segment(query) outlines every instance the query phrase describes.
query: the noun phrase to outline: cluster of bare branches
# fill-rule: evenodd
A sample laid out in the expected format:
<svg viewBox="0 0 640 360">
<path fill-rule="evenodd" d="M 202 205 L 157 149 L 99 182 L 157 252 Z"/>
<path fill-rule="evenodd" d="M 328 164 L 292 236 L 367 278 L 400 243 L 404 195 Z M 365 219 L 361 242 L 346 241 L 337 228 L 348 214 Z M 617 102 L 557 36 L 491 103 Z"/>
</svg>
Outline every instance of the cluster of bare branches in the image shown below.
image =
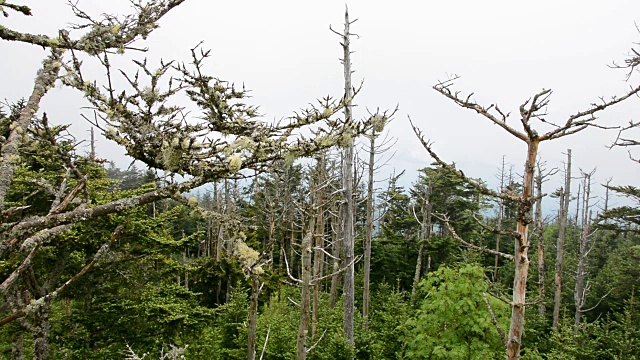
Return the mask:
<svg viewBox="0 0 640 360">
<path fill-rule="evenodd" d="M 530 244 L 528 227 L 533 221 L 531 214 L 533 206 L 544 194 L 534 194 L 534 180 L 539 146 L 541 142 L 556 139 L 579 132 L 589 127 L 606 128 L 595 123 L 598 113 L 639 93 L 640 87 L 633 87 L 623 95 L 608 99 L 600 98 L 599 102 L 591 104 L 587 109 L 570 115 L 564 122 L 558 123 L 550 121 L 546 109 L 550 100 L 551 90 L 543 89 L 521 104 L 518 119 L 512 123 L 508 122 L 511 114 L 503 111 L 495 104 L 484 106 L 474 102 L 472 93 L 465 96 L 459 91 L 452 90 L 453 85 L 458 76 L 454 76 L 438 83 L 432 88 L 459 106 L 474 111 L 491 122 L 499 126 L 508 133 L 527 144 L 527 149 L 524 166 L 523 189 L 521 193 L 515 193 L 504 190 L 497 192 L 470 178 L 452 164 L 443 161 L 434 150 L 431 142 L 425 139 L 421 130 L 411 121 L 415 133 L 427 151 L 439 166 L 450 171 L 485 195 L 512 202 L 517 205 L 517 228 L 516 232 L 500 229 L 495 229 L 483 224 L 485 229 L 495 233 L 513 238 L 515 242 L 515 251 L 513 255 L 475 245 L 457 235 L 445 214 L 437 215 L 445 224 L 451 233 L 464 246 L 515 261 L 515 279 L 512 293 L 513 299 L 510 303 L 512 307 L 511 323 L 508 336 L 505 341 L 508 359 L 516 359 L 520 357 L 521 338 L 524 327 L 524 311 L 526 304 L 526 286 L 529 266 L 528 251 Z M 552 129 L 539 133 L 533 125 L 537 122 Z"/>
<path fill-rule="evenodd" d="M 274 161 L 308 156 L 342 143 L 367 130 L 368 121 L 345 121 L 333 116 L 352 102 L 360 89 L 352 89 L 351 94 L 337 99 L 328 96 L 282 120 L 274 123 L 264 119 L 253 105 L 247 104 L 248 90 L 205 73 L 203 66 L 210 53 L 198 45 L 191 50 L 191 60 L 188 64 L 162 60 L 155 69 L 144 60 L 133 60 L 138 70 L 132 74 L 112 67 L 112 58 L 130 50 L 147 51 L 136 46 L 137 41 L 150 35 L 163 17 L 185 0 L 135 0 L 132 14 L 121 16 L 105 14 L 97 18 L 83 11 L 73 1 L 68 4 L 80 23 L 61 30 L 56 36 L 36 35 L 0 26 L 0 39 L 41 46 L 50 50 L 35 79 L 33 92 L 12 119 L 8 135 L 2 139 L 0 154 L 0 258 L 12 260 L 16 265 L 0 286 L 2 319 L 0 326 L 33 313 L 39 307 L 46 306 L 93 266 L 110 250 L 106 243 L 78 274 L 56 288 L 48 289 L 34 299 L 20 304 L 10 301 L 18 283 L 28 271 L 41 246 L 83 222 L 128 210 L 163 199 L 172 198 L 199 211 L 203 215 L 220 221 L 229 217 L 216 211 L 203 209 L 180 194 L 202 185 L 224 179 L 251 176 L 244 170 L 253 169 L 257 173 L 267 170 Z M 129 156 L 164 174 L 167 181 L 157 183 L 155 188 L 136 195 L 99 204 L 92 203 L 89 191 L 91 178 L 78 165 L 87 159 L 76 151 L 78 140 L 66 147 L 66 140 L 55 134 L 45 115 L 36 118 L 42 98 L 58 82 L 79 91 L 90 105 L 91 116 L 82 115 L 107 138 L 125 149 Z M 67 170 L 52 182 L 42 181 L 42 189 L 47 190 L 51 205 L 47 213 L 27 213 L 29 194 L 23 195 L 23 202 L 13 203 L 7 200 L 8 193 L 15 190 L 16 171 L 30 143 L 46 143 L 54 152 L 55 157 L 64 163 Z M 97 61 L 103 68 L 107 78 L 95 79 L 86 73 L 84 62 Z M 245 269 L 248 275 L 257 277 L 264 258 L 246 263 Z M 11 10 L 31 16 L 29 7 L 2 2 L 1 11 Z M 240 235 L 234 246 L 229 247 L 229 257 L 246 252 Z M 179 106 L 176 97 L 184 93 L 191 103 L 190 107 Z M 116 88 L 117 77 L 126 82 L 127 88 Z M 187 176 L 183 181 L 174 180 L 174 175 Z M 113 238 L 121 231 L 114 229 Z"/>
</svg>

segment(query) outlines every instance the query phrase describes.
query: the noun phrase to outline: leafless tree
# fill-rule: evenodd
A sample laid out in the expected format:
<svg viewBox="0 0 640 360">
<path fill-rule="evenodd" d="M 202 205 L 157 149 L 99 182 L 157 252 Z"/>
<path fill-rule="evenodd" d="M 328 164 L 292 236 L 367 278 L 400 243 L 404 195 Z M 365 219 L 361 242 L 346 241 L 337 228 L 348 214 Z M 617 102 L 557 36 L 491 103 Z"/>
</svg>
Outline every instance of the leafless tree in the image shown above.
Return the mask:
<svg viewBox="0 0 640 360">
<path fill-rule="evenodd" d="M 539 308 L 540 315 L 544 317 L 546 313 L 546 309 L 544 301 L 545 295 L 545 276 L 546 272 L 545 267 L 544 229 L 544 221 L 542 211 L 542 199 L 543 197 L 542 186 L 548 177 L 556 174 L 558 170 L 554 168 L 548 171 L 545 168 L 545 162 L 538 159 L 536 166 L 537 168 L 537 172 L 535 176 L 536 193 L 535 214 L 535 233 L 538 243 L 538 282 L 540 303 Z"/>
<path fill-rule="evenodd" d="M 553 329 L 557 329 L 559 324 L 560 312 L 562 297 L 562 291 L 563 281 L 562 281 L 564 261 L 564 247 L 567 230 L 568 212 L 571 193 L 570 191 L 571 177 L 571 149 L 567 149 L 567 161 L 565 165 L 565 182 L 564 187 L 560 189 L 560 206 L 558 214 L 558 235 L 556 247 L 556 265 L 554 295 L 554 303 L 552 327 Z"/>
<path fill-rule="evenodd" d="M 574 301 L 576 310 L 575 315 L 575 323 L 574 332 L 577 333 L 583 312 L 586 312 L 584 308 L 590 288 L 588 281 L 588 257 L 593 247 L 592 228 L 591 230 L 592 218 L 592 210 L 593 204 L 590 203 L 591 197 L 591 191 L 592 177 L 596 169 L 588 173 L 582 172 L 583 198 L 581 221 L 581 230 L 579 242 L 578 257 L 578 264 L 575 277 L 575 281 Z"/>
<path fill-rule="evenodd" d="M 526 304 L 526 286 L 529 267 L 528 250 L 530 245 L 528 235 L 528 226 L 532 222 L 531 211 L 535 198 L 533 194 L 533 183 L 535 171 L 535 163 L 540 143 L 556 139 L 579 132 L 591 126 L 598 126 L 595 122 L 596 114 L 609 107 L 625 100 L 640 92 L 640 87 L 633 88 L 622 96 L 606 100 L 601 98 L 600 102 L 569 116 L 564 123 L 557 125 L 547 119 L 546 109 L 552 90 L 542 90 L 526 101 L 519 107 L 519 121 L 522 131 L 507 122 L 511 113 L 505 113 L 495 104 L 486 107 L 478 104 L 471 99 L 473 94 L 462 96 L 460 92 L 450 90 L 457 76 L 437 83 L 434 87 L 435 90 L 461 107 L 473 110 L 527 145 L 527 150 L 525 159 L 523 191 L 519 194 L 508 192 L 496 192 L 472 180 L 453 165 L 445 162 L 436 154 L 431 143 L 425 139 L 416 125 L 412 123 L 413 129 L 427 151 L 439 165 L 452 171 L 483 194 L 515 202 L 518 208 L 517 215 L 517 231 L 513 232 L 498 230 L 510 234 L 515 241 L 514 255 L 503 254 L 508 258 L 512 258 L 515 263 L 511 323 L 506 345 L 507 359 L 519 359 L 524 325 L 524 316 Z M 553 127 L 541 134 L 531 126 L 535 120 Z M 476 246 L 483 251 L 496 254 L 496 251 Z"/>
<path fill-rule="evenodd" d="M 343 297 L 344 307 L 344 336 L 349 344 L 354 344 L 354 333 L 355 291 L 354 287 L 355 271 L 352 261 L 354 257 L 355 238 L 354 229 L 355 209 L 353 196 L 354 148 L 354 137 L 348 136 L 343 143 L 344 149 L 342 160 L 342 205 L 341 232 L 344 250 L 344 259 L 347 264 L 351 263 L 344 275 Z M 345 125 L 353 122 L 352 101 L 354 90 L 352 83 L 352 72 L 350 41 L 355 34 L 351 33 L 350 26 L 357 20 L 349 21 L 348 7 L 345 12 L 344 31 L 341 33 L 331 30 L 341 37 L 341 43 L 343 50 L 343 57 L 341 61 L 344 68 L 344 86 L 345 92 L 344 97 L 345 103 L 344 109 Z"/>
</svg>

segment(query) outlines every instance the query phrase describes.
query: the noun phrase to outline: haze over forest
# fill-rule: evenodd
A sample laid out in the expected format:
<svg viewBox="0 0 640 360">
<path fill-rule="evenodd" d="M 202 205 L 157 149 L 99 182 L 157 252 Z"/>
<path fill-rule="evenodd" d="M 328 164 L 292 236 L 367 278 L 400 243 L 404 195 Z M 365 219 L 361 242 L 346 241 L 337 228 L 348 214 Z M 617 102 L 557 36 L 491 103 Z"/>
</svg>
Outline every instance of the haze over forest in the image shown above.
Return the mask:
<svg viewBox="0 0 640 360">
<path fill-rule="evenodd" d="M 226 359 L 636 359 L 640 353 L 640 318 L 636 291 L 640 285 L 640 211 L 638 131 L 640 28 L 634 25 L 640 6 L 637 2 L 541 1 L 528 4 L 507 1 L 417 2 L 344 2 L 148 0 L 116 1 L 0 1 L 0 67 L 5 70 L 0 87 L 0 295 L 0 357 L 15 359 L 101 358 Z"/>
</svg>

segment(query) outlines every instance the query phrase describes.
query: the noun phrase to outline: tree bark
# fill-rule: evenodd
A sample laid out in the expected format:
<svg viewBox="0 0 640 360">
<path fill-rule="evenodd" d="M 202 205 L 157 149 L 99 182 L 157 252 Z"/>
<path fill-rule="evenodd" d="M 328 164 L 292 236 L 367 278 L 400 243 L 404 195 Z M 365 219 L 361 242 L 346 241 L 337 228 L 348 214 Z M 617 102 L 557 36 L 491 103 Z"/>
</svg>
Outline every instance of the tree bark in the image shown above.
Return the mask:
<svg viewBox="0 0 640 360">
<path fill-rule="evenodd" d="M 344 304 L 344 336 L 348 343 L 354 345 L 354 314 L 355 310 L 354 305 L 354 262 L 354 213 L 353 190 L 353 171 L 354 141 L 353 137 L 349 135 L 347 140 L 347 144 L 344 150 L 344 155 L 342 167 L 343 183 L 343 202 L 345 209 L 341 223 L 343 230 L 342 232 L 344 244 L 344 261 L 346 268 L 344 276 L 343 298 Z M 352 107 L 351 103 L 353 98 L 351 79 L 352 74 L 350 57 L 351 53 L 350 46 L 350 25 L 348 9 L 345 9 L 345 17 L 344 32 L 342 38 L 343 54 L 345 99 L 346 103 L 344 108 L 345 124 L 348 125 L 352 122 Z"/>
<path fill-rule="evenodd" d="M 24 336 L 22 330 L 18 330 L 14 333 L 12 341 L 11 360 L 24 360 Z"/>
<path fill-rule="evenodd" d="M 50 304 L 47 303 L 38 309 L 33 315 L 32 334 L 33 334 L 34 360 L 41 360 L 49 358 L 50 352 L 49 340 L 50 326 Z"/>
<path fill-rule="evenodd" d="M 422 260 L 425 246 L 431 240 L 432 218 L 432 206 L 430 201 L 430 197 L 432 190 L 432 182 L 430 182 L 423 196 L 423 201 L 421 215 L 422 215 L 421 234 L 421 239 L 416 266 L 412 290 L 411 297 L 413 300 L 419 283 L 422 266 Z"/>
<path fill-rule="evenodd" d="M 249 319 L 247 338 L 247 360 L 254 360 L 256 355 L 257 331 L 257 325 L 258 303 L 260 288 L 260 281 L 257 275 L 253 274 L 251 276 L 251 294 L 250 298 Z"/>
<path fill-rule="evenodd" d="M 366 330 L 368 327 L 370 300 L 370 282 L 371 254 L 372 240 L 374 228 L 374 203 L 373 199 L 375 159 L 375 143 L 376 133 L 375 126 L 372 126 L 371 134 L 369 138 L 370 142 L 368 172 L 367 195 L 367 211 L 364 253 L 364 273 L 363 296 L 363 326 Z"/>
<path fill-rule="evenodd" d="M 13 126 L 7 139 L 2 145 L 0 152 L 0 211 L 4 210 L 5 198 L 12 183 L 15 167 L 19 160 L 19 148 L 22 143 L 23 136 L 22 133 L 26 133 L 28 127 L 33 117 L 37 112 L 39 108 L 41 100 L 49 89 L 52 88 L 58 76 L 60 69 L 60 57 L 64 50 L 54 49 L 51 54 L 42 62 L 42 67 L 37 73 L 33 90 L 25 106 L 21 111 L 16 124 Z"/>
<path fill-rule="evenodd" d="M 539 197 L 536 201 L 535 213 L 536 229 L 536 235 L 538 243 L 538 275 L 539 297 L 540 301 L 539 310 L 540 315 L 544 317 L 546 313 L 546 309 L 544 301 L 545 295 L 545 261 L 544 238 L 544 225 L 542 213 L 542 190 L 543 176 L 541 167 L 538 164 L 538 172 L 536 176 L 536 195 Z"/>
<path fill-rule="evenodd" d="M 525 165 L 524 186 L 522 197 L 523 201 L 522 209 L 519 210 L 518 217 L 517 231 L 520 237 L 515 240 L 515 271 L 513 291 L 513 301 L 511 321 L 508 340 L 507 341 L 507 359 L 520 359 L 520 351 L 522 334 L 524 326 L 524 322 L 526 298 L 526 286 L 529 266 L 528 251 L 529 244 L 528 235 L 528 226 L 531 221 L 530 214 L 535 164 L 539 142 L 535 139 L 531 139 L 527 141 L 528 149 L 528 153 Z"/>
<path fill-rule="evenodd" d="M 324 192 L 321 188 L 324 182 L 325 163 L 321 155 L 318 159 L 318 172 L 316 190 L 316 207 L 317 215 L 315 235 L 314 265 L 314 278 L 319 279 L 323 276 L 324 253 L 322 250 L 324 247 L 324 211 L 323 206 L 324 198 L 323 194 Z M 313 339 L 316 336 L 319 316 L 320 296 L 322 282 L 319 280 L 314 281 L 313 305 L 312 312 L 312 322 L 311 335 Z"/>
<path fill-rule="evenodd" d="M 334 308 L 337 298 L 338 290 L 342 282 L 342 275 L 338 271 L 344 263 L 343 259 L 342 240 L 342 227 L 340 224 L 342 217 L 342 212 L 344 211 L 344 207 L 341 203 L 338 211 L 339 215 L 332 218 L 332 224 L 338 224 L 337 228 L 332 233 L 333 246 L 332 247 L 333 265 L 331 270 L 334 274 L 332 280 L 330 290 L 330 295 L 329 308 Z M 336 210 L 334 206 L 334 211 Z"/>
<path fill-rule="evenodd" d="M 311 251 L 312 236 L 315 226 L 312 219 L 312 222 L 307 233 L 302 240 L 302 268 L 301 299 L 300 306 L 301 312 L 297 337 L 297 360 L 302 360 L 306 359 L 306 341 L 309 328 L 310 308 L 310 292 L 311 274 L 312 270 L 311 265 L 312 249 Z"/>
<path fill-rule="evenodd" d="M 504 212 L 504 200 L 499 198 L 498 204 L 499 208 L 496 228 L 499 230 L 501 229 Z M 504 189 L 505 171 L 505 157 L 503 156 L 502 160 L 502 164 L 500 172 L 500 189 L 501 193 Z M 498 271 L 500 256 L 496 254 L 494 264 L 493 281 L 496 282 L 498 281 Z M 496 235 L 496 251 L 500 252 L 500 244 L 501 236 L 498 232 Z"/>
<path fill-rule="evenodd" d="M 580 238 L 578 258 L 578 265 L 577 270 L 574 296 L 575 306 L 575 322 L 574 333 L 577 333 L 579 328 L 583 308 L 586 302 L 586 293 L 585 284 L 587 276 L 588 256 L 588 240 L 590 233 L 591 214 L 589 201 L 590 199 L 591 177 L 592 174 L 584 174 L 582 225 L 582 230 Z"/>
<path fill-rule="evenodd" d="M 561 189 L 561 197 L 558 224 L 557 255 L 556 260 L 555 288 L 554 299 L 554 306 L 552 328 L 558 329 L 560 311 L 562 296 L 562 277 L 564 253 L 564 246 L 566 234 L 568 211 L 570 196 L 571 168 L 571 149 L 567 149 L 567 161 L 565 175 L 565 184 L 563 189 Z"/>
</svg>

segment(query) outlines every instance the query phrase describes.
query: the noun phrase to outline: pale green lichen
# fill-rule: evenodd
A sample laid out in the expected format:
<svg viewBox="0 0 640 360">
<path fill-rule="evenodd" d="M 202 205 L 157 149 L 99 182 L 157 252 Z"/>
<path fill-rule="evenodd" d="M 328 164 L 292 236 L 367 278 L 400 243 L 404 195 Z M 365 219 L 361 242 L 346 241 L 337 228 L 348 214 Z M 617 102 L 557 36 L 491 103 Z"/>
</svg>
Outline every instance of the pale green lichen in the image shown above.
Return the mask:
<svg viewBox="0 0 640 360">
<path fill-rule="evenodd" d="M 259 252 L 253 249 L 244 242 L 245 236 L 241 231 L 233 241 L 232 249 L 232 253 L 233 257 L 237 259 L 242 266 L 243 270 L 246 274 L 252 273 L 258 275 L 263 274 L 264 270 L 258 264 L 259 259 L 260 261 L 260 256 Z"/>
<path fill-rule="evenodd" d="M 113 26 L 110 31 L 111 31 L 111 33 L 115 35 L 116 34 L 118 33 L 121 27 L 121 25 L 119 24 L 117 24 Z"/>
<path fill-rule="evenodd" d="M 287 166 L 289 166 L 293 164 L 298 158 L 298 154 L 294 151 L 289 151 L 285 156 L 284 161 Z"/>
<path fill-rule="evenodd" d="M 235 155 L 233 155 L 229 157 L 228 162 L 228 169 L 233 173 L 234 173 L 240 170 L 242 166 L 242 160 L 239 156 Z"/>
<path fill-rule="evenodd" d="M 60 45 L 59 40 L 55 38 L 52 38 L 47 41 L 50 47 L 56 47 Z"/>
<path fill-rule="evenodd" d="M 342 135 L 338 140 L 338 145 L 341 147 L 345 148 L 351 145 L 352 137 L 349 133 L 346 132 L 342 134 Z"/>
<path fill-rule="evenodd" d="M 324 118 L 328 118 L 333 115 L 333 112 L 331 108 L 325 108 L 322 114 L 323 119 Z"/>
<path fill-rule="evenodd" d="M 371 119 L 374 131 L 378 133 L 382 132 L 383 131 L 386 124 L 386 118 L 383 116 L 376 114 Z"/>
<path fill-rule="evenodd" d="M 193 196 L 188 199 L 188 204 L 190 207 L 194 207 L 198 205 L 198 201 L 196 197 Z"/>
<path fill-rule="evenodd" d="M 250 137 L 242 137 L 236 141 L 235 146 L 236 147 L 241 149 L 252 150 L 255 148 L 256 144 Z"/>
<path fill-rule="evenodd" d="M 112 126 L 108 126 L 106 132 L 106 136 L 110 138 L 115 138 L 117 135 L 117 130 Z"/>
<path fill-rule="evenodd" d="M 150 87 L 145 87 L 140 93 L 140 95 L 141 99 L 147 103 L 151 103 L 155 102 L 158 98 L 159 94 L 158 90 L 154 89 Z"/>
</svg>

